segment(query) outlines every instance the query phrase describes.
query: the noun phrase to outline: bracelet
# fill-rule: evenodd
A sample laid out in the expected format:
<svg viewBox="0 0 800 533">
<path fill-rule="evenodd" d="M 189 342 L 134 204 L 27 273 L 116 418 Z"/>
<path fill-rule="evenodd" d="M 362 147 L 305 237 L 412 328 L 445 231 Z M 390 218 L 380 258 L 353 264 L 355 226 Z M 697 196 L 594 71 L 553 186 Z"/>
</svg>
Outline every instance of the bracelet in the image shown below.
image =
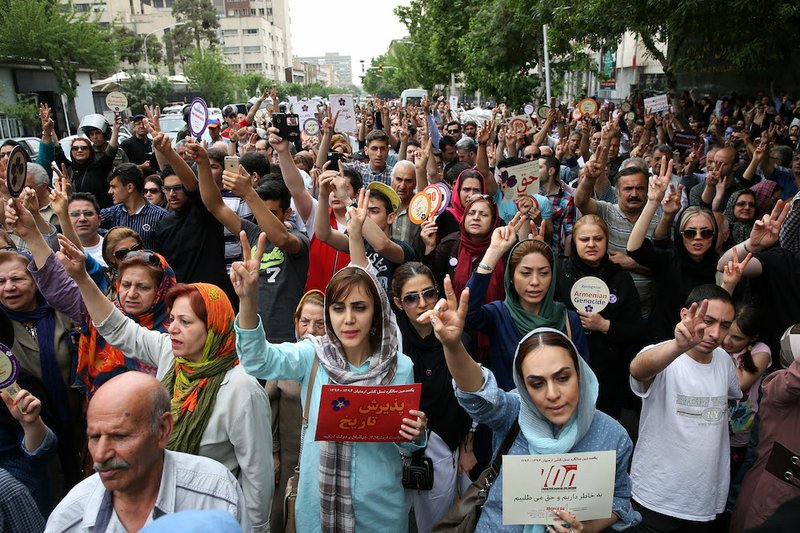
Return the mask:
<svg viewBox="0 0 800 533">
<path fill-rule="evenodd" d="M 489 266 L 482 262 L 480 262 L 478 266 L 478 268 L 481 268 L 489 272 L 493 272 L 493 268 Z"/>
</svg>

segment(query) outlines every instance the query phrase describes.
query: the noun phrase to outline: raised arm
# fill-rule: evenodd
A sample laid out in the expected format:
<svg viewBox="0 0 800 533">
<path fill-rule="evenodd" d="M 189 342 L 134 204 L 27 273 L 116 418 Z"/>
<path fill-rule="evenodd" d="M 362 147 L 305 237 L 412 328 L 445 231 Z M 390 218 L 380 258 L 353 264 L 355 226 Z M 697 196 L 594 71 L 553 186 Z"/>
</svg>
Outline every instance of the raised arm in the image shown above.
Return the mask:
<svg viewBox="0 0 800 533">
<path fill-rule="evenodd" d="M 153 140 L 153 145 L 155 150 L 162 153 L 168 163 L 172 168 L 181 181 L 186 191 L 196 191 L 199 187 L 197 178 L 192 170 L 179 154 L 172 148 L 170 137 L 163 133 L 157 133 Z"/>
<path fill-rule="evenodd" d="M 755 222 L 748 239 L 726 251 L 718 262 L 717 269 L 721 272 L 728 263 L 733 260 L 734 255 L 742 257 L 751 252 L 758 253 L 770 248 L 778 241 L 781 226 L 791 210 L 791 203 L 779 200 L 769 215 L 765 215 Z M 762 272 L 762 265 L 758 258 L 753 257 L 742 271 L 743 277 L 759 277 Z"/>
<path fill-rule="evenodd" d="M 278 135 L 279 131 L 277 128 L 269 128 L 269 143 L 278 155 L 278 160 L 284 182 L 289 190 L 295 204 L 297 211 L 304 223 L 309 219 L 313 206 L 313 199 L 305 186 L 303 178 L 295 164 L 290 151 L 289 142 L 283 139 Z"/>
<path fill-rule="evenodd" d="M 329 207 L 329 195 L 334 186 L 334 180 L 339 178 L 339 174 L 332 171 L 326 171 L 320 177 L 320 192 L 317 207 L 317 215 L 315 219 L 314 236 L 338 250 L 347 252 L 349 248 L 347 236 L 332 228 L 328 211 Z"/>
<path fill-rule="evenodd" d="M 365 268 L 369 268 L 369 261 L 366 255 L 362 230 L 365 221 L 368 217 L 368 205 L 370 193 L 368 188 L 363 188 L 359 191 L 358 204 L 357 208 L 352 207 L 348 208 L 348 217 L 347 230 L 349 238 L 349 254 L 351 259 L 351 263 Z"/>
<path fill-rule="evenodd" d="M 657 375 L 669 366 L 677 357 L 701 343 L 703 339 L 703 333 L 706 327 L 704 320 L 709 301 L 705 300 L 699 305 L 694 302 L 689 309 L 681 309 L 681 320 L 675 328 L 675 339 L 654 346 L 640 352 L 630 363 L 630 373 L 632 377 L 643 384 L 644 391 L 648 389 Z"/>
<path fill-rule="evenodd" d="M 595 214 L 599 211 L 597 202 L 594 198 L 594 194 L 598 180 L 603 176 L 607 177 L 607 157 L 608 149 L 603 146 L 598 146 L 596 153 L 586 164 L 582 170 L 583 177 L 580 181 L 575 193 L 575 206 L 584 214 Z"/>
<path fill-rule="evenodd" d="M 187 144 L 187 151 L 195 162 L 198 170 L 198 179 L 201 198 L 204 205 L 209 212 L 234 235 L 238 234 L 241 229 L 241 220 L 237 214 L 229 207 L 224 202 L 220 191 L 213 178 L 210 163 L 207 152 L 200 144 L 195 142 Z M 230 174 L 227 170 L 223 172 Z"/>
<path fill-rule="evenodd" d="M 497 182 L 490 167 L 488 158 L 487 147 L 496 124 L 493 121 L 484 123 L 483 127 L 479 128 L 476 136 L 478 143 L 478 148 L 476 162 L 476 166 L 478 170 L 483 176 L 487 194 L 494 196 L 497 191 Z"/>
<path fill-rule="evenodd" d="M 64 235 L 59 235 L 59 242 L 62 249 L 55 255 L 72 279 L 76 282 L 87 310 L 92 320 L 96 323 L 104 322 L 114 311 L 114 305 L 108 300 L 88 274 L 85 267 L 86 258 L 83 252 L 76 247 Z"/>
<path fill-rule="evenodd" d="M 629 238 L 627 245 L 627 252 L 639 250 L 646 239 L 648 230 L 651 222 L 665 194 L 672 171 L 673 163 L 671 159 L 668 164 L 664 155 L 662 162 L 659 176 L 651 176 L 649 180 L 648 195 L 648 200 L 642 212 L 636 222 Z"/>
</svg>

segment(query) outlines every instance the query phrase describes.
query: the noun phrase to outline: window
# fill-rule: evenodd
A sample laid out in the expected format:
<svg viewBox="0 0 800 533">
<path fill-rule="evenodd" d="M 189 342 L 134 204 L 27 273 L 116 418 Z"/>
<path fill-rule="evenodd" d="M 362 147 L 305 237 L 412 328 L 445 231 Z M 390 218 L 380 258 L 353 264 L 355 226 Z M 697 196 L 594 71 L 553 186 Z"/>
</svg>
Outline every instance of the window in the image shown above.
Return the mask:
<svg viewBox="0 0 800 533">
<path fill-rule="evenodd" d="M 248 71 L 259 71 L 263 68 L 261 63 L 248 63 L 246 64 L 245 65 L 245 70 Z"/>
<path fill-rule="evenodd" d="M 238 34 L 238 29 L 223 29 L 222 32 L 223 36 L 237 36 Z"/>
<path fill-rule="evenodd" d="M 75 11 L 80 13 L 84 13 L 89 11 L 90 9 L 90 5 L 86 3 L 81 3 L 79 4 L 74 4 Z"/>
<path fill-rule="evenodd" d="M 259 34 L 259 30 L 257 29 L 247 29 L 243 30 L 243 32 L 244 35 L 257 35 Z"/>
<path fill-rule="evenodd" d="M 240 48 L 238 47 L 224 47 L 223 50 L 224 54 L 228 55 L 235 54 L 239 54 L 240 52 Z"/>
<path fill-rule="evenodd" d="M 244 53 L 257 53 L 261 52 L 261 46 L 245 46 L 244 49 Z"/>
<path fill-rule="evenodd" d="M 259 14 L 260 16 L 264 16 L 265 14 L 265 9 L 263 8 L 259 8 Z"/>
<path fill-rule="evenodd" d="M 233 70 L 237 73 L 241 73 L 241 71 L 242 69 L 240 64 L 233 64 L 235 65 L 230 65 Z"/>
</svg>

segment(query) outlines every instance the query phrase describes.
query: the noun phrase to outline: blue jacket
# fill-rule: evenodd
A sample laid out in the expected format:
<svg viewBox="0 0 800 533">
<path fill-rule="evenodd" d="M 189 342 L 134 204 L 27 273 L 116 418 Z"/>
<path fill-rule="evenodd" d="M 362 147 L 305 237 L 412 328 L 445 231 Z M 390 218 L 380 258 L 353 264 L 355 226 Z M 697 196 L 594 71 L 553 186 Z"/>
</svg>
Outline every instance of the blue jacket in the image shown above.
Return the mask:
<svg viewBox="0 0 800 533">
<path fill-rule="evenodd" d="M 506 391 L 516 388 L 512 378 L 513 361 L 517 346 L 522 339 L 513 319 L 503 302 L 498 300 L 482 305 L 491 275 L 475 272 L 466 285 L 470 288 L 469 307 L 465 325 L 469 329 L 477 330 L 489 336 L 490 340 L 490 360 L 483 364 L 494 372 L 499 387 Z M 586 337 L 577 313 L 567 310 L 567 316 L 570 326 L 571 338 L 582 358 L 589 363 L 589 350 Z"/>
</svg>

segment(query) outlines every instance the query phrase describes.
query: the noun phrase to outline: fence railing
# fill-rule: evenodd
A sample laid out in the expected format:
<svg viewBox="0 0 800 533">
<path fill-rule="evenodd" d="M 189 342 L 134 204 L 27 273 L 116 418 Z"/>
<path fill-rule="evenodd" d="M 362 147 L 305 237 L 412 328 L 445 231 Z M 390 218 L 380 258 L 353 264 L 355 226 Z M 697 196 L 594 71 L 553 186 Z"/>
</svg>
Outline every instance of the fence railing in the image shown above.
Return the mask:
<svg viewBox="0 0 800 533">
<path fill-rule="evenodd" d="M 18 137 L 22 136 L 23 131 L 19 122 L 17 119 L 4 117 L 0 117 L 0 138 L 9 138 Z"/>
</svg>

